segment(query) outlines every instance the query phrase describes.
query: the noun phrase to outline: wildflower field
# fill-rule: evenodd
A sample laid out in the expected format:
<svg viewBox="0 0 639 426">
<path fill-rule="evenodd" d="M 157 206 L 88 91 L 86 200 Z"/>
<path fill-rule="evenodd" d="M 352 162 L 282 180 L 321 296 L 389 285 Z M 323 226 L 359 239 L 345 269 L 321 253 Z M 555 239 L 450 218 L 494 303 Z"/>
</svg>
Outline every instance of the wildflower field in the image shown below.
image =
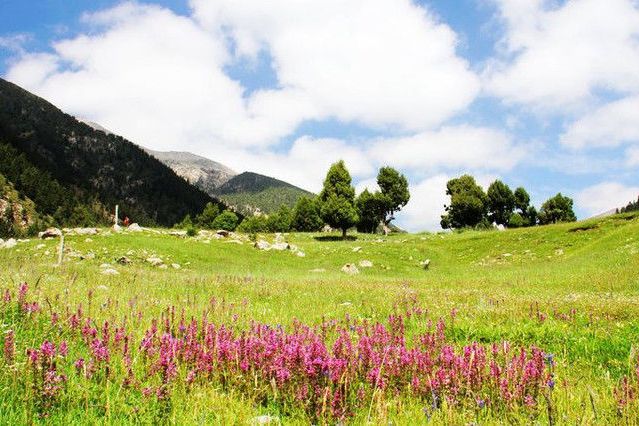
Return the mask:
<svg viewBox="0 0 639 426">
<path fill-rule="evenodd" d="M 0 424 L 126 424 L 130 423 L 211 424 L 577 424 L 637 424 L 639 420 L 639 217 L 628 214 L 592 221 L 506 231 L 380 236 L 360 235 L 346 241 L 308 233 L 284 236 L 306 254 L 303 258 L 288 251 L 259 251 L 249 242 L 184 238 L 157 231 L 67 237 L 64 264 L 56 266 L 58 240 L 30 240 L 0 251 L 0 344 Z M 353 276 L 340 271 L 344 264 L 372 263 Z M 154 266 L 147 259 L 156 257 L 169 267 Z M 428 270 L 419 264 L 429 258 Z M 104 275 L 106 267 L 118 272 Z"/>
</svg>

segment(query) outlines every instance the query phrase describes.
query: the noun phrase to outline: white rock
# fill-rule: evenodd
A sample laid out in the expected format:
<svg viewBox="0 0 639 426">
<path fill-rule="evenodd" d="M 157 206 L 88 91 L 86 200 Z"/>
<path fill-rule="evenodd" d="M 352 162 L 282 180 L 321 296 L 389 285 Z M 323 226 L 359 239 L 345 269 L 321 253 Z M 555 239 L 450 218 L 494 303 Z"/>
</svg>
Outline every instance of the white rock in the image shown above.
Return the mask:
<svg viewBox="0 0 639 426">
<path fill-rule="evenodd" d="M 104 285 L 100 285 L 96 288 L 99 290 L 106 291 L 108 291 L 108 287 Z M 103 272 L 104 274 L 104 271 Z"/>
<path fill-rule="evenodd" d="M 60 229 L 51 227 L 53 228 L 48 228 L 44 231 L 38 233 L 38 237 L 42 239 L 59 237 L 62 235 L 62 231 Z"/>
<path fill-rule="evenodd" d="M 106 268 L 108 269 L 103 269 L 100 274 L 113 276 L 115 275 L 119 275 L 119 273 L 117 270 L 110 268 Z"/>
<path fill-rule="evenodd" d="M 277 242 L 271 245 L 271 249 L 280 251 L 287 250 L 289 247 L 288 243 L 284 242 Z"/>
<path fill-rule="evenodd" d="M 356 248 L 355 246 L 352 250 L 352 252 L 360 252 L 362 248 L 363 247 L 358 246 Z"/>
<path fill-rule="evenodd" d="M 341 269 L 341 271 L 349 275 L 359 274 L 359 271 L 357 267 L 353 264 L 345 264 Z"/>
<path fill-rule="evenodd" d="M 146 259 L 146 262 L 150 263 L 153 266 L 157 267 L 163 265 L 163 262 L 161 258 L 153 256 Z"/>
<path fill-rule="evenodd" d="M 157 267 L 160 269 L 166 269 L 169 267 L 165 264 L 162 264 Z"/>
<path fill-rule="evenodd" d="M 134 224 L 129 225 L 127 229 L 132 232 L 142 232 L 143 230 L 143 228 L 136 223 L 132 223 Z"/>
<path fill-rule="evenodd" d="M 296 255 L 299 257 L 305 257 L 305 253 L 301 251 L 297 251 Z"/>
<path fill-rule="evenodd" d="M 97 228 L 75 228 L 71 230 L 71 233 L 78 235 L 95 235 L 99 232 Z"/>
<path fill-rule="evenodd" d="M 111 268 L 111 265 L 107 263 L 104 263 L 99 266 L 101 268 Z"/>
<path fill-rule="evenodd" d="M 271 246 L 267 241 L 263 240 L 258 240 L 254 245 L 254 247 L 260 250 L 264 250 L 266 251 L 270 250 Z"/>
<path fill-rule="evenodd" d="M 429 269 L 429 268 L 431 261 L 430 259 L 427 259 L 421 262 L 420 261 L 420 265 L 426 270 Z"/>
<path fill-rule="evenodd" d="M 359 266 L 363 268 L 368 268 L 373 267 L 373 263 L 371 261 L 367 260 L 362 260 L 359 262 Z"/>
<path fill-rule="evenodd" d="M 253 418 L 250 423 L 254 425 L 264 425 L 274 423 L 279 423 L 279 418 L 274 416 L 265 415 L 261 415 Z"/>
<path fill-rule="evenodd" d="M 38 244 L 36 247 L 36 249 L 41 249 L 46 247 L 46 245 L 44 244 Z M 1 244 L 1 239 L 0 242 Z"/>
<path fill-rule="evenodd" d="M 182 238 L 187 236 L 187 231 L 179 230 L 174 230 L 169 232 L 169 235 L 180 237 L 182 237 Z"/>
<path fill-rule="evenodd" d="M 226 230 L 217 230 L 216 233 L 216 235 L 223 237 L 225 237 L 225 238 L 229 236 L 230 232 Z"/>
<path fill-rule="evenodd" d="M 176 269 L 180 269 L 181 267 L 181 265 L 176 263 L 173 263 L 171 264 L 172 268 Z"/>
<path fill-rule="evenodd" d="M 17 244 L 17 240 L 13 238 L 11 238 L 4 242 L 4 243 L 2 246 L 2 248 L 9 249 L 14 248 Z"/>
<path fill-rule="evenodd" d="M 113 231 L 116 232 L 120 232 L 122 228 L 118 225 L 116 224 L 114 224 L 112 228 Z"/>
</svg>

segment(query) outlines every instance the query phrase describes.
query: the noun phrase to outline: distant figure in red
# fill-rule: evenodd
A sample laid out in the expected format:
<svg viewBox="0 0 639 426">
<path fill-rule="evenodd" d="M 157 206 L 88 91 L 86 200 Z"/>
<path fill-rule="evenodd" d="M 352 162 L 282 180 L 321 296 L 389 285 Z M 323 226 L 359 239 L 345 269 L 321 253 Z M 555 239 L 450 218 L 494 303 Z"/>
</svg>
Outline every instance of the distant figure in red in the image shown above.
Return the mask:
<svg viewBox="0 0 639 426">
<path fill-rule="evenodd" d="M 124 220 L 123 221 L 123 225 L 126 227 L 128 227 L 130 223 L 130 218 L 129 220 L 128 216 L 125 216 Z"/>
</svg>

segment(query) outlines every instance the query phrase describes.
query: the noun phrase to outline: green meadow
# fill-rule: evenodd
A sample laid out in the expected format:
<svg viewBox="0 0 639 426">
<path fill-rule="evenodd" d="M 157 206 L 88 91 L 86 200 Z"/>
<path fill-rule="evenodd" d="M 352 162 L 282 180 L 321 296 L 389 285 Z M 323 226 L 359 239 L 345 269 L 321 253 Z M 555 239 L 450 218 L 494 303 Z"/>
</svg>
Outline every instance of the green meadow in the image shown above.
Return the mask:
<svg viewBox="0 0 639 426">
<path fill-rule="evenodd" d="M 475 342 L 486 345 L 507 341 L 516 346 L 537 347 L 553 355 L 555 380 L 551 402 L 542 399 L 537 410 L 500 412 L 445 406 L 426 415 L 421 401 L 401 395 L 373 401 L 342 422 L 358 424 L 531 424 L 636 424 L 639 420 L 636 399 L 620 405 L 618 388 L 625 375 L 635 387 L 639 338 L 639 216 L 628 214 L 580 222 L 501 231 L 470 231 L 457 233 L 373 235 L 351 234 L 346 242 L 331 234 L 286 234 L 282 237 L 304 253 L 303 258 L 288 250 L 258 251 L 250 239 L 178 237 L 165 230 L 114 233 L 103 228 L 98 235 L 66 236 L 64 262 L 57 266 L 59 239 L 22 241 L 13 249 L 0 250 L 0 287 L 9 290 L 14 300 L 20 283 L 29 283 L 29 298 L 40 305 L 40 316 L 73 312 L 80 306 L 96 322 L 127 323 L 137 343 L 151 322 L 173 305 L 188 318 L 208 316 L 212 322 L 229 323 L 241 331 L 254 321 L 289 330 L 297 320 L 312 326 L 331 320 L 351 320 L 385 323 L 389 315 L 408 304 L 418 304 L 434 322 L 441 317 L 447 321 L 446 337 L 459 346 Z M 170 405 L 160 417 L 149 412 L 143 396 L 123 390 L 117 371 L 98 387 L 76 379 L 71 360 L 58 367 L 68 375 L 64 393 L 44 415 L 37 415 L 29 379 L 20 376 L 26 365 L 26 348 L 38 347 L 44 339 L 74 339 L 42 319 L 25 317 L 5 308 L 2 312 L 1 336 L 15 331 L 15 364 L 5 361 L 0 376 L 0 421 L 4 424 L 48 423 L 75 424 L 171 423 L 176 424 L 246 424 L 268 422 L 275 424 L 306 424 L 313 421 L 302 412 L 285 409 L 274 400 L 264 401 L 214 383 L 192 390 L 176 389 Z M 427 327 L 426 322 L 414 321 L 406 325 L 409 337 Z M 347 263 L 355 264 L 360 272 L 351 276 L 340 270 Z M 72 360 L 83 352 L 70 345 L 68 358 Z M 147 259 L 160 258 L 165 267 L 153 266 Z M 274 235 L 260 235 L 256 237 L 273 243 Z M 359 267 L 361 261 L 370 261 L 373 267 Z M 105 269 L 117 270 L 117 275 L 104 275 Z M 126 265 L 117 261 L 126 256 Z M 428 269 L 421 264 L 429 259 Z"/>
</svg>

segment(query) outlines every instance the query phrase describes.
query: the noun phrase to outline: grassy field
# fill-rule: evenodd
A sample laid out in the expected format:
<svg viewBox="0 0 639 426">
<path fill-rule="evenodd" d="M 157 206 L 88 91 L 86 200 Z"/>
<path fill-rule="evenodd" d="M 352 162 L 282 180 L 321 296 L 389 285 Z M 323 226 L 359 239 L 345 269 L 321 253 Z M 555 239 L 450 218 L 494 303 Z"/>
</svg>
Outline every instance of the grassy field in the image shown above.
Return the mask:
<svg viewBox="0 0 639 426">
<path fill-rule="evenodd" d="M 289 251 L 259 251 L 248 241 L 239 243 L 225 239 L 180 238 L 165 231 L 66 236 L 65 261 L 56 267 L 58 240 L 31 240 L 0 251 L 0 286 L 9 290 L 0 311 L 5 352 L 0 378 L 0 424 L 47 422 L 66 424 L 105 423 L 245 424 L 265 422 L 277 423 L 468 424 L 530 424 L 634 424 L 639 423 L 636 350 L 639 339 L 639 217 L 628 214 L 584 222 L 506 231 L 381 236 L 356 235 L 354 240 L 343 241 L 312 234 L 285 234 L 286 240 L 304 252 L 304 258 Z M 186 361 L 181 360 L 172 378 L 153 371 L 153 356 L 138 349 L 154 318 L 172 323 L 164 330 L 176 333 L 179 317 L 226 326 L 239 336 L 257 323 L 295 334 L 298 320 L 312 328 L 331 346 L 339 333 L 324 333 L 325 328 L 352 330 L 377 323 L 393 327 L 391 315 L 404 316 L 402 335 L 410 347 L 441 318 L 446 323 L 445 342 L 458 350 L 474 341 L 487 348 L 507 342 L 515 348 L 541 348 L 553 381 L 537 390 L 535 401 L 503 402 L 497 387 L 487 383 L 471 391 L 455 389 L 448 400 L 422 395 L 400 382 L 393 391 L 381 389 L 373 382 L 358 385 L 363 398 L 352 396 L 347 414 L 328 414 L 324 406 L 314 410 L 299 408 L 286 393 L 290 386 L 253 371 L 252 376 L 229 366 L 229 375 L 188 385 Z M 131 343 L 130 356 L 108 345 L 111 352 L 104 371 L 89 374 L 76 365 L 77 359 L 94 360 L 96 348 L 80 327 L 85 326 L 103 334 L 105 320 L 113 334 L 118 326 L 125 328 Z M 39 348 L 47 340 L 59 347 L 54 358 L 29 360 L 29 348 Z M 343 264 L 370 261 L 374 265 L 350 276 L 341 271 Z M 62 378 L 50 389 L 44 371 L 51 368 Z M 81 305 L 81 326 L 69 325 Z M 159 257 L 166 267 L 152 266 L 149 257 Z M 25 281 L 29 288 L 21 300 L 18 287 Z M 125 265 L 116 262 L 123 255 L 131 262 Z M 117 271 L 117 275 L 102 274 L 108 267 Z M 490 404 L 477 395 L 490 395 Z M 419 264 L 429 258 L 428 270 Z M 62 341 L 69 348 L 59 354 Z M 147 394 L 157 385 L 157 396 Z M 127 368 L 134 370 L 129 381 Z"/>
</svg>

